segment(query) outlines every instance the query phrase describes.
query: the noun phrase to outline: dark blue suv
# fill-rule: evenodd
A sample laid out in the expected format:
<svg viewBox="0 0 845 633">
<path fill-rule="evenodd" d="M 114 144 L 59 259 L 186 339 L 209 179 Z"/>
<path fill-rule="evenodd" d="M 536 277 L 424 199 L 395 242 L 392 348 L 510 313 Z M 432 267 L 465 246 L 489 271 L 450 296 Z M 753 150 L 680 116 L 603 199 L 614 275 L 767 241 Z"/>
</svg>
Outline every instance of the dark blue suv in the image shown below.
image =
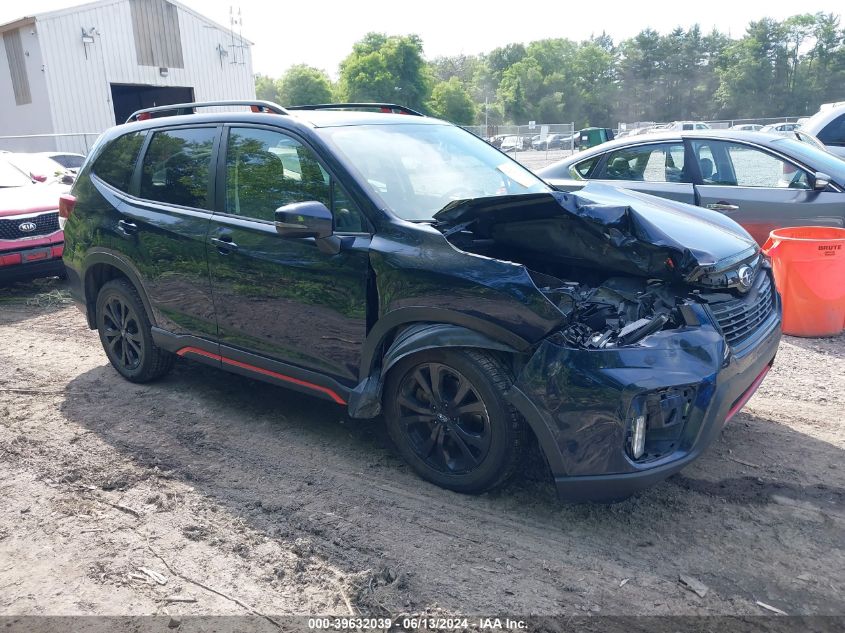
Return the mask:
<svg viewBox="0 0 845 633">
<path fill-rule="evenodd" d="M 101 136 L 60 209 L 65 231 L 65 261 L 73 294 L 118 373 L 138 383 L 162 377 L 177 355 L 321 397 L 342 405 L 353 418 L 383 415 L 396 448 L 423 478 L 461 492 L 481 492 L 502 483 L 519 467 L 532 434 L 543 451 L 562 497 L 618 499 L 670 475 L 698 456 L 754 392 L 773 362 L 780 335 L 780 304 L 767 263 L 745 230 L 719 213 L 599 185 L 589 185 L 577 194 L 558 193 L 506 155 L 462 129 L 393 104 L 337 104 L 284 108 L 263 101 L 171 105 L 142 111 Z M 226 105 L 251 110 L 197 114 L 201 107 Z"/>
</svg>

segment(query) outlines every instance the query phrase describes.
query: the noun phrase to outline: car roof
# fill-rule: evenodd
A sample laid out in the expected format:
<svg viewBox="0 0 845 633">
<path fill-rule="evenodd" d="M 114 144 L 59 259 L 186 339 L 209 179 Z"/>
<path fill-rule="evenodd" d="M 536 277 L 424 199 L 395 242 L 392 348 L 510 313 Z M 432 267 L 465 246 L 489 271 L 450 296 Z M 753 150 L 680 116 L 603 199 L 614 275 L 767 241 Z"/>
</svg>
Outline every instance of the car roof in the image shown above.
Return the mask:
<svg viewBox="0 0 845 633">
<path fill-rule="evenodd" d="M 204 125 L 224 123 L 235 124 L 259 124 L 291 129 L 311 130 L 319 128 L 368 125 L 394 125 L 403 124 L 426 125 L 451 125 L 450 123 L 432 117 L 401 114 L 346 110 L 306 110 L 292 110 L 287 114 L 237 111 L 217 112 L 207 112 L 159 117 L 117 125 L 105 131 L 101 138 L 101 142 L 109 142 L 115 138 L 129 132 L 188 125 Z"/>
<path fill-rule="evenodd" d="M 845 113 L 845 105 L 841 105 L 821 110 L 808 119 L 802 126 L 802 129 L 816 136 L 826 125 L 839 116 Z"/>
<path fill-rule="evenodd" d="M 775 140 L 782 139 L 783 135 L 765 133 L 760 131 L 716 129 L 690 130 L 656 131 L 651 133 L 617 139 L 603 143 L 577 155 L 578 157 L 602 153 L 611 149 L 633 145 L 638 145 L 656 142 L 679 141 L 686 138 L 697 139 L 738 140 L 761 144 L 767 144 Z"/>
<path fill-rule="evenodd" d="M 537 171 L 542 176 L 544 171 L 564 165 L 568 166 L 589 158 L 617 149 L 661 142 L 678 142 L 684 139 L 703 139 L 743 141 L 759 145 L 768 146 L 774 141 L 779 141 L 785 138 L 782 134 L 770 133 L 759 131 L 719 129 L 710 129 L 706 130 L 691 130 L 657 131 L 647 134 L 628 136 L 603 143 L 587 150 L 579 152 Z"/>
</svg>

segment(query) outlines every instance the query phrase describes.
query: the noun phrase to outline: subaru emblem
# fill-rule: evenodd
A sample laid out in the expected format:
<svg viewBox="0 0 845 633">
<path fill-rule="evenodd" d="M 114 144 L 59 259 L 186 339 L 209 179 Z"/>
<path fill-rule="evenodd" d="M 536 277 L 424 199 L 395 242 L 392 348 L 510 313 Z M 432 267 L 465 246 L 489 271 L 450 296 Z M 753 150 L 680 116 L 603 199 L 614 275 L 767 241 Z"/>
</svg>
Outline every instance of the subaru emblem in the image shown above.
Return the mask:
<svg viewBox="0 0 845 633">
<path fill-rule="evenodd" d="M 18 225 L 18 229 L 22 232 L 30 232 L 35 230 L 38 226 L 33 222 L 24 222 Z"/>
<path fill-rule="evenodd" d="M 754 272 L 752 268 L 748 266 L 742 266 L 738 271 L 739 282 L 743 289 L 750 289 L 752 285 L 754 276 Z"/>
</svg>

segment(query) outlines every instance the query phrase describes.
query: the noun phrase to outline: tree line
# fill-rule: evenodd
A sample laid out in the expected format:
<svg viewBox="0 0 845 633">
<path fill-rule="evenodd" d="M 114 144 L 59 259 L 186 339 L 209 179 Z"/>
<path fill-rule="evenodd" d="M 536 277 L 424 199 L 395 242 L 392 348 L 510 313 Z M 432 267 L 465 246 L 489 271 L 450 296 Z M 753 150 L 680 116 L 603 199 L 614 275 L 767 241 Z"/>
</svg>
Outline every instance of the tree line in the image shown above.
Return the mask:
<svg viewBox="0 0 845 633">
<path fill-rule="evenodd" d="M 371 33 L 353 45 L 351 53 L 340 63 L 337 83 L 323 71 L 306 65 L 293 66 L 279 79 L 256 75 L 256 96 L 290 105 L 337 101 L 398 103 L 463 125 L 521 123 L 531 120 L 614 127 L 616 122 L 731 119 L 813 114 L 821 103 L 845 100 L 845 32 L 836 13 L 797 14 L 782 21 L 766 18 L 750 22 L 744 34 L 736 40 L 717 30 L 704 34 L 698 25 L 664 34 L 649 29 L 616 44 L 606 33 L 580 42 L 559 38 L 509 44 L 485 54 L 448 56 L 425 60 L 422 41 L 417 35 L 399 36 Z"/>
</svg>

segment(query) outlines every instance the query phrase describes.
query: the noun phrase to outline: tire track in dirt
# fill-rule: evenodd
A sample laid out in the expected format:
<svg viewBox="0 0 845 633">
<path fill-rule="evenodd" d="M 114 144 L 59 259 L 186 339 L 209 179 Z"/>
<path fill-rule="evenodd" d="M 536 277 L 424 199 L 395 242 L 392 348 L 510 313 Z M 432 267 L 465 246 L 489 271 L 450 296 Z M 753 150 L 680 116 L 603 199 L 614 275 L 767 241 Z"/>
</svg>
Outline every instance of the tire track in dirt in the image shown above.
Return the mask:
<svg viewBox="0 0 845 633">
<path fill-rule="evenodd" d="M 64 393 L 49 400 L 55 421 L 41 408 L 29 424 L 66 426 L 78 439 L 70 452 L 45 440 L 45 454 L 31 457 L 30 465 L 54 477 L 99 445 L 80 484 L 98 468 L 127 471 L 126 492 L 161 481 L 190 489 L 219 514 L 239 518 L 252 535 L 290 551 L 299 550 L 347 578 L 353 603 L 362 611 L 416 609 L 461 612 L 572 613 L 598 608 L 600 613 L 759 613 L 755 598 L 790 606 L 795 612 L 834 613 L 842 605 L 834 588 L 843 580 L 841 498 L 828 508 L 817 484 L 823 478 L 834 491 L 843 489 L 843 471 L 826 465 L 842 461 L 841 433 L 823 418 L 824 406 L 798 410 L 794 404 L 807 394 L 793 394 L 779 371 L 807 371 L 817 352 L 786 346 L 772 375 L 778 397 L 764 392 L 760 418 L 754 400 L 711 450 L 678 479 L 614 506 L 560 505 L 543 483 L 521 480 L 498 492 L 469 498 L 422 483 L 392 453 L 379 424 L 347 420 L 340 408 L 304 396 L 183 361 L 165 381 L 145 386 L 124 383 L 106 364 L 95 333 L 86 331 L 76 311 L 44 312 L 29 310 L 8 321 L 0 314 L 0 336 L 14 336 L 20 343 L 15 349 L 0 348 L 1 366 L 19 368 L 23 384 L 49 376 L 43 386 Z M 696 576 L 714 588 L 703 600 L 677 585 L 678 573 Z M 723 491 L 748 476 L 756 493 L 736 494 L 730 502 Z M 772 425 L 770 413 L 776 401 L 791 412 Z M 60 353 L 34 356 L 21 350 L 48 351 L 54 340 L 63 341 Z M 796 503 L 810 504 L 804 510 L 774 500 L 779 490 Z M 172 538 L 173 556 L 189 537 Z M 842 378 L 832 374 L 827 384 L 842 387 Z M 785 540 L 788 547 L 773 551 L 769 545 Z M 20 395 L 19 401 L 39 400 L 37 395 Z M 803 454 L 815 455 L 812 463 L 802 464 Z"/>
</svg>

